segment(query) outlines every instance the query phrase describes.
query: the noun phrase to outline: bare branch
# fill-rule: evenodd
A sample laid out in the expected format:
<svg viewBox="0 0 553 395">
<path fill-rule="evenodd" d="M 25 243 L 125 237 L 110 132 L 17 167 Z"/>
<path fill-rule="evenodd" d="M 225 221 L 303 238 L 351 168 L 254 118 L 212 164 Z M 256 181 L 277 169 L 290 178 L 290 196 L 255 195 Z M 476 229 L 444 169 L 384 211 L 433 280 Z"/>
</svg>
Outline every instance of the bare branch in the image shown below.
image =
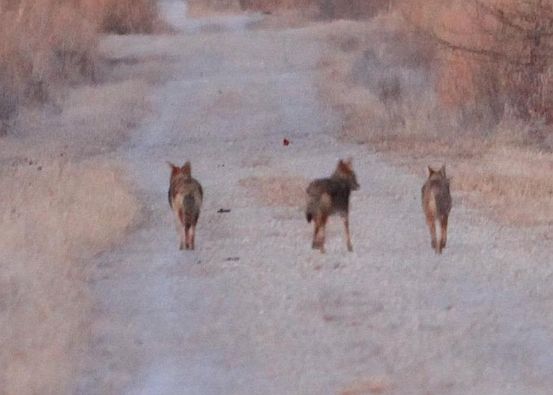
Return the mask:
<svg viewBox="0 0 553 395">
<path fill-rule="evenodd" d="M 504 25 L 514 29 L 522 33 L 526 33 L 529 29 L 512 21 L 516 18 L 509 17 L 507 13 L 504 10 L 484 4 L 479 0 L 474 0 L 476 7 L 483 10 L 496 19 L 496 20 Z"/>
<path fill-rule="evenodd" d="M 530 63 L 526 61 L 521 61 L 514 58 L 506 53 L 487 48 L 474 47 L 462 44 L 454 43 L 437 35 L 435 32 L 425 32 L 426 35 L 440 45 L 452 51 L 461 51 L 472 55 L 479 56 L 495 61 L 499 61 L 516 66 L 526 66 Z"/>
</svg>

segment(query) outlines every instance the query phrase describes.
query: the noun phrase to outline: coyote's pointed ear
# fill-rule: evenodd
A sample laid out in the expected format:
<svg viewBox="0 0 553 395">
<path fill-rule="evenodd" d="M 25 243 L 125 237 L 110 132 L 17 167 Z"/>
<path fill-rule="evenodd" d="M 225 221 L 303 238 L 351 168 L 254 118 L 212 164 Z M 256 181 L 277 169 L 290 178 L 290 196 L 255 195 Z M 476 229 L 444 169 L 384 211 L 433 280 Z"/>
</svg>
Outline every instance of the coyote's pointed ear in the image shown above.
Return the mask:
<svg viewBox="0 0 553 395">
<path fill-rule="evenodd" d="M 431 168 L 433 167 L 427 166 L 426 171 L 428 177 L 429 177 L 433 174 L 436 172 Z"/>
<path fill-rule="evenodd" d="M 446 168 L 445 164 L 443 164 L 440 170 L 440 174 L 444 177 L 446 177 Z"/>
<path fill-rule="evenodd" d="M 167 165 L 171 168 L 171 170 L 179 169 L 179 167 L 171 162 L 167 161 L 166 160 Z"/>
<path fill-rule="evenodd" d="M 190 175 L 191 173 L 191 165 L 190 161 L 186 161 L 182 167 L 182 172 L 186 175 Z"/>
<path fill-rule="evenodd" d="M 348 165 L 344 160 L 340 159 L 337 166 L 337 169 L 342 172 L 346 172 L 347 173 L 350 169 Z"/>
<path fill-rule="evenodd" d="M 180 170 L 180 168 L 172 163 L 168 161 L 165 163 L 167 163 L 171 170 L 171 176 L 177 175 Z"/>
<path fill-rule="evenodd" d="M 352 163 L 353 159 L 354 158 L 351 157 L 347 158 L 344 162 L 344 163 L 347 167 L 348 166 L 349 169 L 352 169 Z"/>
</svg>

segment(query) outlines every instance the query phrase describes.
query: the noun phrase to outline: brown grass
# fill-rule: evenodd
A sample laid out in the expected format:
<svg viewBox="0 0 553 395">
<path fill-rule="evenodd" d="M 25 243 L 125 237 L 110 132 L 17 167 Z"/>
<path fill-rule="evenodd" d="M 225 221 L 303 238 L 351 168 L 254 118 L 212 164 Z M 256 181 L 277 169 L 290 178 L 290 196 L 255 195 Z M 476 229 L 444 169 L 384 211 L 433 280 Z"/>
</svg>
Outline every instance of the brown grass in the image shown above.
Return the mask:
<svg viewBox="0 0 553 395">
<path fill-rule="evenodd" d="M 3 263 L 0 278 L 1 299 L 0 310 L 3 344 L 0 354 L 1 367 L 0 384 L 5 394 L 72 393 L 70 383 L 77 373 L 80 352 L 85 348 L 87 340 L 87 315 L 91 312 L 84 282 L 87 271 L 83 261 L 91 252 L 100 251 L 118 240 L 133 221 L 137 211 L 138 203 L 122 180 L 120 172 L 111 165 L 85 161 L 79 165 L 59 160 L 29 164 L 32 160 L 25 160 L 2 166 L 0 173 L 0 199 L 3 203 L 1 213 L 4 228 L 0 243 L 0 256 Z"/>
<path fill-rule="evenodd" d="M 356 19 L 370 17 L 387 8 L 390 4 L 389 0 L 191 0 L 188 1 L 189 9 L 192 15 L 204 14 L 209 11 L 221 12 L 243 10 L 249 10 L 265 12 L 273 12 L 287 10 L 291 10 L 305 12 L 310 15 L 316 15 L 319 17 L 341 19 L 339 18 Z"/>
<path fill-rule="evenodd" d="M 240 10 L 240 6 L 238 0 L 187 0 L 188 14 L 192 16 L 202 16 L 211 13 L 216 13 L 235 12 Z"/>
<path fill-rule="evenodd" d="M 440 76 L 439 57 L 430 43 L 404 29 L 405 23 L 399 14 L 383 15 L 368 23 L 336 22 L 329 27 L 326 39 L 331 48 L 321 62 L 320 92 L 324 100 L 343 114 L 344 120 L 341 136 L 346 140 L 369 144 L 376 149 L 386 152 L 394 162 L 405 166 L 423 178 L 426 164 L 447 162 L 449 175 L 453 176 L 452 187 L 456 198 L 483 209 L 497 219 L 510 224 L 527 225 L 550 225 L 553 221 L 553 178 L 550 177 L 553 159 L 543 135 L 536 135 L 534 124 L 505 115 L 499 120 L 490 119 L 488 111 L 481 106 L 459 107 L 443 100 L 435 83 Z"/>
<path fill-rule="evenodd" d="M 158 13 L 157 4 L 155 0 L 103 0 L 100 7 L 96 11 L 102 31 L 120 34 L 139 33 L 152 33 L 160 28 L 161 22 Z"/>
<path fill-rule="evenodd" d="M 553 114 L 551 96 L 553 89 L 553 78 L 550 70 L 553 65 L 550 55 L 553 30 L 549 23 L 553 15 L 553 8 L 550 2 L 533 1 L 521 2 L 510 0 L 487 0 L 475 2 L 437 0 L 430 5 L 422 1 L 403 4 L 404 12 L 409 13 L 415 7 L 427 11 L 434 10 L 433 17 L 419 18 L 414 22 L 419 28 L 440 44 L 443 58 L 438 82 L 440 95 L 457 107 L 461 106 L 474 110 L 476 106 L 480 112 L 486 111 L 498 121 L 505 112 L 525 121 L 542 120 L 548 125 L 553 124 Z"/>
<path fill-rule="evenodd" d="M 377 376 L 358 380 L 350 385 L 345 389 L 340 392 L 340 395 L 361 395 L 384 394 L 388 393 L 392 386 L 389 379 L 385 376 Z"/>
<path fill-rule="evenodd" d="M 114 149 L 127 139 L 132 129 L 137 126 L 149 111 L 146 100 L 148 85 L 163 77 L 164 59 L 156 60 L 155 74 L 157 79 L 152 79 L 152 59 L 145 68 L 143 59 L 137 59 L 132 65 L 107 62 L 111 67 L 102 71 L 104 82 L 93 85 L 76 85 L 55 97 L 55 104 L 39 108 L 33 106 L 21 108 L 9 135 L 2 138 L 0 146 L 0 215 L 5 228 L 0 237 L 0 329 L 3 347 L 0 353 L 0 392 L 8 394 L 71 393 L 89 337 L 89 316 L 91 312 L 87 280 L 91 257 L 121 240 L 140 219 L 140 202 L 124 178 L 119 164 L 105 159 L 101 154 Z M 108 56 L 109 48 L 99 55 Z"/>
<path fill-rule="evenodd" d="M 154 0 L 103 0 L 99 1 L 87 0 L 0 0 L 0 135 L 5 134 L 13 123 L 13 119 L 21 107 L 50 101 L 60 88 L 68 83 L 95 81 L 98 58 L 97 54 L 98 32 L 132 33 L 145 33 L 153 31 L 158 23 L 157 9 Z"/>
</svg>

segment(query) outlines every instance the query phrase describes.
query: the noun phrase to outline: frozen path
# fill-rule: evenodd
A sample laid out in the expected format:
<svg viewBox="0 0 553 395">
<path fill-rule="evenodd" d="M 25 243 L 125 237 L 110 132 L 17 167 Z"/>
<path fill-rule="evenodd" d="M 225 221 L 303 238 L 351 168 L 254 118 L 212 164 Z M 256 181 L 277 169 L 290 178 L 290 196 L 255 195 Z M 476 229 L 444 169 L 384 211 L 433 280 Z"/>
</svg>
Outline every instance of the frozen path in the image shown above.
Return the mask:
<svg viewBox="0 0 553 395">
<path fill-rule="evenodd" d="M 530 236 L 480 220 L 476 214 L 454 205 L 449 246 L 441 258 L 432 254 L 420 207 L 419 192 L 422 181 L 390 166 L 364 147 L 335 141 L 341 119 L 319 101 L 314 80 L 322 45 L 309 29 L 283 30 L 248 30 L 244 15 L 202 22 L 212 27 L 204 31 L 200 22 L 179 21 L 180 3 L 163 3 L 168 19 L 182 31 L 174 35 L 114 39 L 113 50 L 120 56 L 162 56 L 172 63 L 173 76 L 153 93 L 154 115 L 114 157 L 125 164 L 148 211 L 146 222 L 122 246 L 99 257 L 93 285 L 96 307 L 93 319 L 93 339 L 78 389 L 79 394 L 443 394 L 549 394 L 553 385 L 553 297 L 550 266 L 551 246 L 537 246 Z M 330 223 L 326 256 L 310 250 L 311 227 L 304 221 L 302 189 L 311 178 L 330 174 L 338 158 L 352 156 L 362 190 L 353 194 L 351 225 L 355 252 L 347 254 L 339 220 Z M 202 182 L 206 194 L 194 252 L 178 252 L 177 236 L 166 196 L 169 173 L 165 160 L 179 163 L 190 158 L 195 176 Z M 288 185 L 289 193 L 279 193 L 280 185 Z M 289 147 L 282 146 L 284 136 L 293 142 Z M 231 209 L 230 213 L 216 213 L 219 208 Z"/>
</svg>

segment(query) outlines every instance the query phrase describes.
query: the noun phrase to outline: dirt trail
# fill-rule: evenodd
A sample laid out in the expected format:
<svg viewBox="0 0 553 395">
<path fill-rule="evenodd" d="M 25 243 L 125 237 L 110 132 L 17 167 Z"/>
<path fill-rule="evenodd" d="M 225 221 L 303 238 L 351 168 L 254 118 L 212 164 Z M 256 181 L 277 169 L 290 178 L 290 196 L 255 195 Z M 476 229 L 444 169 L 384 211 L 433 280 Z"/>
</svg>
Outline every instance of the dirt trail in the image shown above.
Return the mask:
<svg viewBox="0 0 553 395">
<path fill-rule="evenodd" d="M 164 12 L 181 33 L 155 37 L 113 38 L 110 47 L 119 57 L 160 56 L 172 63 L 174 73 L 152 95 L 154 115 L 114 157 L 127 164 L 128 172 L 149 212 L 148 219 L 121 247 L 98 258 L 96 274 L 92 280 L 96 306 L 92 342 L 77 393 L 87 394 L 548 394 L 553 386 L 553 298 L 550 261 L 552 248 L 514 229 L 500 228 L 462 207 L 454 206 L 451 222 L 450 244 L 442 257 L 432 254 L 419 203 L 421 180 L 392 167 L 362 146 L 339 143 L 334 138 L 342 120 L 319 101 L 314 80 L 322 43 L 314 38 L 313 29 L 249 30 L 244 16 L 187 22 L 179 2 L 165 2 Z M 362 189 L 353 195 L 351 225 L 355 252 L 347 254 L 340 224 L 334 220 L 329 229 L 327 254 L 323 256 L 310 250 L 311 229 L 303 217 L 301 189 L 309 179 L 331 173 L 338 158 L 352 155 Z M 194 174 L 203 184 L 206 195 L 194 252 L 181 253 L 166 195 L 169 171 L 164 161 L 182 162 L 191 159 Z M 292 193 L 271 201 L 264 198 L 265 192 L 277 189 L 281 182 L 289 182 Z M 228 214 L 216 213 L 219 208 L 232 209 Z M 293 143 L 282 146 L 284 136 Z"/>
</svg>

